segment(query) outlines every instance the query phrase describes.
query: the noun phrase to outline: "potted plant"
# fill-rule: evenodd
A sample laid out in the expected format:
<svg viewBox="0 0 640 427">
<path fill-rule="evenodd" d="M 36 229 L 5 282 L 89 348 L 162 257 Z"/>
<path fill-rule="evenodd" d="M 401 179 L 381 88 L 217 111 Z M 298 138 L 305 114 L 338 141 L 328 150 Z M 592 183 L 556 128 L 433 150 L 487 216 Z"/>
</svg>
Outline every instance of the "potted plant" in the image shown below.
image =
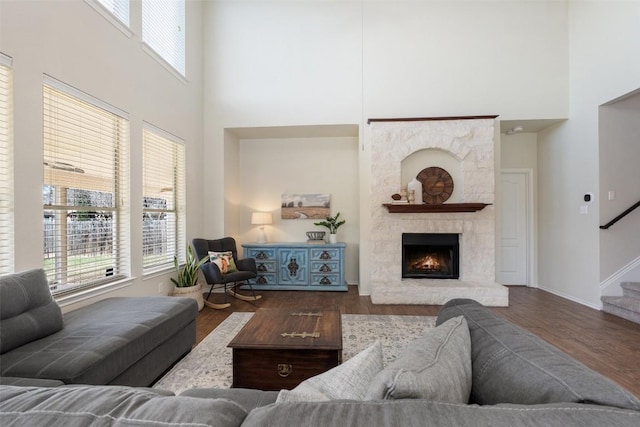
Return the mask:
<svg viewBox="0 0 640 427">
<path fill-rule="evenodd" d="M 192 249 L 191 245 L 187 245 L 185 264 L 181 267 L 178 262 L 178 258 L 174 256 L 174 266 L 177 273 L 177 279 L 172 277 L 171 280 L 174 284 L 173 296 L 187 297 L 195 299 L 198 304 L 198 309 L 201 310 L 204 306 L 204 301 L 201 290 L 202 286 L 198 281 L 198 275 L 200 268 L 208 259 L 206 256 L 198 260 Z"/>
<path fill-rule="evenodd" d="M 331 216 L 326 217 L 324 221 L 314 223 L 314 225 L 327 227 L 330 233 L 329 240 L 330 243 L 337 243 L 337 232 L 338 228 L 344 224 L 346 220 L 337 221 L 340 216 L 340 211 L 335 216 L 331 217 Z"/>
</svg>

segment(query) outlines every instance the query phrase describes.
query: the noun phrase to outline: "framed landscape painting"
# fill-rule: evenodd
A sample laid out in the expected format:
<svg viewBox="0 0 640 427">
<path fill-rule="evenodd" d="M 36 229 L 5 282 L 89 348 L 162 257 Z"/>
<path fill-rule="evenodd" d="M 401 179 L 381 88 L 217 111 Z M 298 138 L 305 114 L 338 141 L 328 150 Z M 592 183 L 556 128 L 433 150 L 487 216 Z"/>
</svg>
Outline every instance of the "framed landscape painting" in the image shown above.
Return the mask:
<svg viewBox="0 0 640 427">
<path fill-rule="evenodd" d="M 330 194 L 286 194 L 282 194 L 281 205 L 281 219 L 324 219 L 330 215 Z"/>
</svg>

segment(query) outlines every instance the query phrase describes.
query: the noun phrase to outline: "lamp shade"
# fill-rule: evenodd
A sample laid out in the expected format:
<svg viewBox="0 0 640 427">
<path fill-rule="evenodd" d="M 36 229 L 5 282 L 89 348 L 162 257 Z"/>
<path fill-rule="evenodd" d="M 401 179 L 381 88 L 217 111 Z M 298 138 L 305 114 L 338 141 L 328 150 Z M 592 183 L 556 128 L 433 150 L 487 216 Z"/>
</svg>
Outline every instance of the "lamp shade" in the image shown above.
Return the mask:
<svg viewBox="0 0 640 427">
<path fill-rule="evenodd" d="M 253 212 L 251 218 L 251 224 L 254 225 L 260 225 L 271 224 L 272 222 L 272 213 L 260 212 Z"/>
</svg>

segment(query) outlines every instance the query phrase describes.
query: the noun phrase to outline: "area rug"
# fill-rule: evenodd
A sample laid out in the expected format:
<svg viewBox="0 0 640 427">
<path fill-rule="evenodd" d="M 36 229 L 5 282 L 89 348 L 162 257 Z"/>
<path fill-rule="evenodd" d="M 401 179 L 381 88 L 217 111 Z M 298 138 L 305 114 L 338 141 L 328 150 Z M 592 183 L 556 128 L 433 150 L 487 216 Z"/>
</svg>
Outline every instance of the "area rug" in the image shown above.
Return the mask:
<svg viewBox="0 0 640 427">
<path fill-rule="evenodd" d="M 152 387 L 171 391 L 177 394 L 187 389 L 197 387 L 230 388 L 232 383 L 232 351 L 227 345 L 253 315 L 253 313 L 234 312 L 213 331 Z M 382 345 L 385 366 L 394 360 L 408 343 L 424 334 L 426 329 L 434 327 L 436 318 L 428 316 L 380 315 L 360 315 L 342 314 L 343 347 L 343 362 L 347 360 L 379 339 Z"/>
</svg>

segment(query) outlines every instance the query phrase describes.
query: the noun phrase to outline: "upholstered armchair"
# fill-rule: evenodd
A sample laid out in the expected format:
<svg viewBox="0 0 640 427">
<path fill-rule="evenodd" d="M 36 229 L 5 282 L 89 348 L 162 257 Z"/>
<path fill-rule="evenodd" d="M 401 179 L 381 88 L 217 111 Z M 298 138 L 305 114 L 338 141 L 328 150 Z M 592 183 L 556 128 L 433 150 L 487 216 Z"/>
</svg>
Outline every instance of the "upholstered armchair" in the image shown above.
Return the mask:
<svg viewBox="0 0 640 427">
<path fill-rule="evenodd" d="M 193 239 L 192 244 L 199 260 L 207 256 L 208 260 L 200 267 L 210 288 L 204 303 L 210 307 L 220 309 L 231 306 L 227 301 L 227 295 L 246 301 L 254 301 L 262 297 L 256 294 L 248 281 L 257 277 L 256 260 L 252 258 L 239 259 L 235 240 L 231 237 L 225 237 L 220 239 L 207 239 L 197 238 Z M 215 304 L 208 301 L 212 292 L 216 286 L 224 287 L 225 299 L 225 304 Z M 252 296 L 247 296 L 237 292 L 237 285 L 248 284 L 251 290 Z"/>
</svg>

